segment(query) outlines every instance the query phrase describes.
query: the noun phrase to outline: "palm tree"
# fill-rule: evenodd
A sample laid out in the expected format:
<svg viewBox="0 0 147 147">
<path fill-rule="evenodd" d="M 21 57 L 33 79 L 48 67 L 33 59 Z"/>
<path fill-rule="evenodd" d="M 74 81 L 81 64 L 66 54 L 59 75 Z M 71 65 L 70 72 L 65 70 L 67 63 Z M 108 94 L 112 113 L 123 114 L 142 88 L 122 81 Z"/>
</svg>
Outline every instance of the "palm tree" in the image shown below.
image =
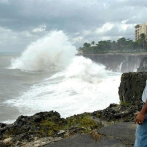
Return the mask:
<svg viewBox="0 0 147 147">
<path fill-rule="evenodd" d="M 91 46 L 90 43 L 85 42 L 83 45 L 83 47 L 87 48 Z"/>
<path fill-rule="evenodd" d="M 96 43 L 93 41 L 92 40 L 91 45 L 94 45 Z"/>
<path fill-rule="evenodd" d="M 146 36 L 143 32 L 141 35 L 140 33 L 140 37 L 142 44 L 143 50 L 145 46 Z"/>
</svg>

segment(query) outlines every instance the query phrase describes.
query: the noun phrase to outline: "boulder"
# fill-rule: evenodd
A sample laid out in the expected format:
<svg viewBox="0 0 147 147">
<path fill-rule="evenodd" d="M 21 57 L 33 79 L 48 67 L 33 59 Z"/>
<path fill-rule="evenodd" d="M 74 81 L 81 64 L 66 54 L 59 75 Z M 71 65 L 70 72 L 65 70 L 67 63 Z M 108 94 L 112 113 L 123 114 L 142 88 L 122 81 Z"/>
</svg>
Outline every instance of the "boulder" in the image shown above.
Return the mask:
<svg viewBox="0 0 147 147">
<path fill-rule="evenodd" d="M 145 87 L 147 78 L 147 73 L 145 72 L 137 72 L 139 73 L 134 72 L 131 72 L 127 73 L 123 73 L 121 77 L 121 81 L 119 89 L 119 97 L 121 102 L 130 103 L 134 104 L 134 106 L 135 104 L 136 106 L 139 101 L 143 101 L 141 100 L 142 96 L 142 93 Z"/>
<path fill-rule="evenodd" d="M 13 142 L 22 141 L 24 140 L 31 141 L 36 137 L 40 137 L 49 136 L 56 134 L 58 131 L 62 129 L 62 126 L 66 125 L 67 121 L 63 118 L 61 118 L 59 113 L 57 112 L 51 111 L 49 112 L 41 112 L 36 114 L 32 116 L 19 116 L 18 118 L 13 124 L 9 125 L 1 125 L 4 126 L 0 128 L 0 138 L 1 140 L 5 140 L 7 137 L 8 136 L 12 136 L 13 138 Z"/>
</svg>

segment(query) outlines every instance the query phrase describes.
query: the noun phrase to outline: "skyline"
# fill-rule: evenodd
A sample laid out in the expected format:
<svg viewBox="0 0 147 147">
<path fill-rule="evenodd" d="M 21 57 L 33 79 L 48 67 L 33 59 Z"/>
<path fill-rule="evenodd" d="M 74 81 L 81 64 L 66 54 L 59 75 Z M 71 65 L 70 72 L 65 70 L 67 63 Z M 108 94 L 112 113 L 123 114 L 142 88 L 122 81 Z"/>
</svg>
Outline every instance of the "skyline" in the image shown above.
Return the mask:
<svg viewBox="0 0 147 147">
<path fill-rule="evenodd" d="M 71 42 L 77 47 L 82 46 L 84 42 L 88 42 L 95 41 L 96 43 L 100 40 L 116 40 L 121 37 L 129 38 L 135 40 L 134 34 L 135 30 L 134 28 L 136 24 L 144 24 L 147 20 L 145 15 L 143 15 L 147 13 L 147 0 L 142 0 L 141 2 L 138 0 L 100 0 L 81 0 L 77 2 L 73 0 L 59 0 L 61 1 L 53 0 L 1 0 L 0 3 L 0 52 L 20 52 L 24 51 L 29 44 L 47 35 L 50 31 L 55 30 L 61 30 L 69 36 Z"/>
</svg>

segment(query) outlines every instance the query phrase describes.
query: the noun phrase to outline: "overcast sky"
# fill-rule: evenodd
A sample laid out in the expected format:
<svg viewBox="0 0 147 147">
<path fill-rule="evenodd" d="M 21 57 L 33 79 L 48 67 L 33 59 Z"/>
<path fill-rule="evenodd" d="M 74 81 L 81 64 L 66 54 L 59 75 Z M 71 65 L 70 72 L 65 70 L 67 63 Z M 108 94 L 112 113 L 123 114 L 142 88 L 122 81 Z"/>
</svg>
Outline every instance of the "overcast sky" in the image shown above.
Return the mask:
<svg viewBox="0 0 147 147">
<path fill-rule="evenodd" d="M 124 37 L 134 39 L 134 26 L 137 24 L 144 24 L 147 20 L 147 0 L 0 0 L 0 51 L 21 52 L 32 42 L 47 34 L 52 30 L 63 30 L 70 38 L 74 45 L 78 47 L 83 45 L 84 42 L 88 42 L 95 41 L 96 43 L 100 40 L 116 40 L 120 37 Z"/>
</svg>

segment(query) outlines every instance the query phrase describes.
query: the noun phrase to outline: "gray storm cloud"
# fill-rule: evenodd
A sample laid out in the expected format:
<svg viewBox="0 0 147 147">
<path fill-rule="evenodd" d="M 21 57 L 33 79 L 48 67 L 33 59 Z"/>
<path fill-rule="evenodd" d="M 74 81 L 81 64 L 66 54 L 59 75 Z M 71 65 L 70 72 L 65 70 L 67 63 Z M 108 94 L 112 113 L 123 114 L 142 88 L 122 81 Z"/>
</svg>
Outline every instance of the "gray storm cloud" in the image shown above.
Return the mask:
<svg viewBox="0 0 147 147">
<path fill-rule="evenodd" d="M 78 1 L 72 0 L 20 0 L 1 0 L 0 3 L 0 51 L 21 51 L 25 49 L 30 43 L 45 35 L 50 31 L 55 29 L 62 30 L 68 34 L 77 47 L 82 45 L 85 41 L 89 42 L 93 40 L 96 41 L 100 40 L 104 38 L 116 39 L 121 36 L 128 38 L 134 39 L 134 26 L 139 23 L 143 23 L 147 22 L 145 14 L 147 13 L 147 0 L 142 0 L 140 3 L 140 0 L 92 0 L 82 0 Z M 109 24 L 113 26 L 110 28 Z"/>
</svg>

